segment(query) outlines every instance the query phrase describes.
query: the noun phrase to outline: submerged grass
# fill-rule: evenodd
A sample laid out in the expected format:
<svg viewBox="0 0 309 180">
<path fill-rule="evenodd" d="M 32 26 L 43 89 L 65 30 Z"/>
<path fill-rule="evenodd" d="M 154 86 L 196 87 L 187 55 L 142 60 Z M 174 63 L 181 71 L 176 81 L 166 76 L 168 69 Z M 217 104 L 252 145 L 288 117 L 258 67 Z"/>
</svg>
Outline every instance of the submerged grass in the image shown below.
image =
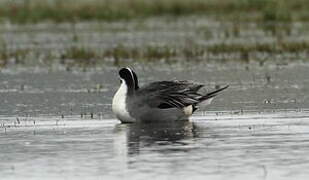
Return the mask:
<svg viewBox="0 0 309 180">
<path fill-rule="evenodd" d="M 228 19 L 231 18 L 237 20 L 251 18 L 264 21 L 290 21 L 294 19 L 304 21 L 309 19 L 309 3 L 305 0 L 295 0 L 291 1 L 287 0 L 204 0 L 119 0 L 64 0 L 26 0 L 20 1 L 2 0 L 0 4 L 0 18 L 3 20 L 7 19 L 15 23 L 35 23 L 43 21 L 66 22 L 97 20 L 112 21 L 117 20 L 167 15 L 173 16 L 199 14 L 221 16 Z M 248 16 L 248 14 L 256 14 L 256 16 Z"/>
</svg>

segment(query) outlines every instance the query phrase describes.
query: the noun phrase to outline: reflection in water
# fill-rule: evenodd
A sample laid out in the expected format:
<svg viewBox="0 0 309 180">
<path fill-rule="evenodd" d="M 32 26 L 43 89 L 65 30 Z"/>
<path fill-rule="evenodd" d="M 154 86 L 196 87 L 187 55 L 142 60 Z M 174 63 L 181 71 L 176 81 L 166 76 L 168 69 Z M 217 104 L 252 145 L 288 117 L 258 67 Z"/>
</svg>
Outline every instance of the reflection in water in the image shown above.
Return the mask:
<svg viewBox="0 0 309 180">
<path fill-rule="evenodd" d="M 6 133 L 0 131 L 0 173 L 2 179 L 45 179 L 55 179 L 145 179 L 151 177 L 158 179 L 175 179 L 175 177 L 182 177 L 181 179 L 282 179 L 308 179 L 309 160 L 308 156 L 309 146 L 309 113 L 294 113 L 255 114 L 229 115 L 194 117 L 194 122 L 178 122 L 170 124 L 119 124 L 115 125 L 116 121 L 65 119 L 66 126 L 50 126 L 56 119 L 45 120 L 45 125 L 36 124 L 36 134 L 32 134 L 33 127 L 10 127 Z"/>
<path fill-rule="evenodd" d="M 125 136 L 128 153 L 129 155 L 138 154 L 144 149 L 150 147 L 155 147 L 156 150 L 158 150 L 158 146 L 162 146 L 167 145 L 165 146 L 173 145 L 173 148 L 165 148 L 161 150 L 168 151 L 188 151 L 188 149 L 181 147 L 187 145 L 190 141 L 186 140 L 191 140 L 196 137 L 196 130 L 195 132 L 196 127 L 193 122 L 185 121 L 179 121 L 181 122 L 159 123 L 144 123 L 122 124 L 118 124 L 115 128 L 115 132 L 119 135 Z M 120 138 L 118 139 L 123 141 L 124 138 Z M 178 146 L 180 148 L 174 148 Z"/>
<path fill-rule="evenodd" d="M 180 122 L 168 124 L 119 124 L 115 126 L 113 138 L 114 143 L 113 150 L 117 159 L 116 163 L 120 169 L 124 169 L 121 173 L 141 177 L 160 177 L 162 178 L 180 176 L 182 175 L 187 178 L 193 177 L 203 179 L 205 177 L 213 179 L 276 179 L 279 177 L 288 177 L 297 174 L 297 177 L 305 177 L 309 176 L 303 170 L 308 168 L 308 159 L 305 158 L 308 151 L 308 117 L 301 114 L 297 119 L 297 124 L 295 118 L 289 119 L 290 115 L 283 114 L 279 117 L 273 118 L 269 120 L 266 115 L 260 115 L 257 117 L 243 115 L 239 116 L 233 116 L 233 119 L 229 116 L 216 120 L 195 119 L 194 123 L 192 122 Z M 289 165 L 288 170 L 285 165 Z"/>
</svg>

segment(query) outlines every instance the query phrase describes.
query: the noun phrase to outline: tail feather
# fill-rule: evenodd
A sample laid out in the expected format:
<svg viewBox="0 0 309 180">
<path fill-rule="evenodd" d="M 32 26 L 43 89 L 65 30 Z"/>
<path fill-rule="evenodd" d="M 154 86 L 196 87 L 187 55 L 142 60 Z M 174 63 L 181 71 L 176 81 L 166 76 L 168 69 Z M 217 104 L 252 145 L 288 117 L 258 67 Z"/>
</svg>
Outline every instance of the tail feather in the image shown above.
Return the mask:
<svg viewBox="0 0 309 180">
<path fill-rule="evenodd" d="M 193 104 L 192 108 L 193 106 L 193 112 L 200 108 L 204 108 L 206 106 L 210 104 L 214 97 L 218 95 L 218 93 L 229 87 L 229 85 L 227 85 L 223 87 L 209 93 L 208 93 L 200 98 L 198 103 L 194 104 Z"/>
<path fill-rule="evenodd" d="M 222 88 L 220 88 L 216 90 L 206 94 L 207 95 L 202 96 L 199 100 L 201 102 L 214 97 L 218 95 L 218 93 L 224 90 L 230 86 L 228 85 L 227 85 Z"/>
<path fill-rule="evenodd" d="M 193 112 L 200 108 L 204 108 L 206 106 L 210 104 L 214 97 L 218 95 L 218 93 L 228 88 L 230 86 L 228 85 L 227 85 L 223 87 L 209 93 L 208 93 L 200 98 L 198 103 L 193 105 Z"/>
</svg>

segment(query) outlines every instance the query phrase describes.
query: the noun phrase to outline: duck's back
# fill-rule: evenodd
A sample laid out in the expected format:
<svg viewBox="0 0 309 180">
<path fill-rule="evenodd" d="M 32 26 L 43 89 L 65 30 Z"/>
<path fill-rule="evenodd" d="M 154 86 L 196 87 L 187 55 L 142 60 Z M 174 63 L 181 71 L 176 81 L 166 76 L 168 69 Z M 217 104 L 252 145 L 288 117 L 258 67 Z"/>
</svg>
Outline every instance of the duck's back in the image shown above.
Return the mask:
<svg viewBox="0 0 309 180">
<path fill-rule="evenodd" d="M 186 81 L 159 81 L 147 85 L 139 89 L 135 93 L 135 97 L 129 99 L 130 114 L 138 120 L 136 121 L 167 121 L 184 120 L 188 120 L 188 118 L 193 112 L 193 107 L 190 108 L 191 104 L 198 103 L 198 98 L 203 96 L 197 93 L 197 92 L 203 85 L 190 82 Z"/>
</svg>

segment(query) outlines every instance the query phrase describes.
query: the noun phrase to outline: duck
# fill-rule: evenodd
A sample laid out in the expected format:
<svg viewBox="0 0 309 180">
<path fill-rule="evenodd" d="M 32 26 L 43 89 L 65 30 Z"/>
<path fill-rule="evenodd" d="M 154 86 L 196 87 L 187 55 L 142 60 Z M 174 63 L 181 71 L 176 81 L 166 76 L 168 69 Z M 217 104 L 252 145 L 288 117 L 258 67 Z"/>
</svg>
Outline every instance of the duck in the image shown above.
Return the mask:
<svg viewBox="0 0 309 180">
<path fill-rule="evenodd" d="M 228 88 L 228 85 L 210 92 L 202 93 L 200 91 L 205 85 L 186 80 L 182 80 L 160 81 L 152 82 L 140 88 L 136 73 L 130 67 L 124 67 L 119 70 L 120 86 L 113 97 L 112 104 L 112 110 L 116 117 L 123 123 L 152 122 L 165 122 L 184 121 L 188 121 L 190 116 L 203 105 L 204 106 L 210 104 L 214 97 L 218 95 L 218 93 Z"/>
</svg>

